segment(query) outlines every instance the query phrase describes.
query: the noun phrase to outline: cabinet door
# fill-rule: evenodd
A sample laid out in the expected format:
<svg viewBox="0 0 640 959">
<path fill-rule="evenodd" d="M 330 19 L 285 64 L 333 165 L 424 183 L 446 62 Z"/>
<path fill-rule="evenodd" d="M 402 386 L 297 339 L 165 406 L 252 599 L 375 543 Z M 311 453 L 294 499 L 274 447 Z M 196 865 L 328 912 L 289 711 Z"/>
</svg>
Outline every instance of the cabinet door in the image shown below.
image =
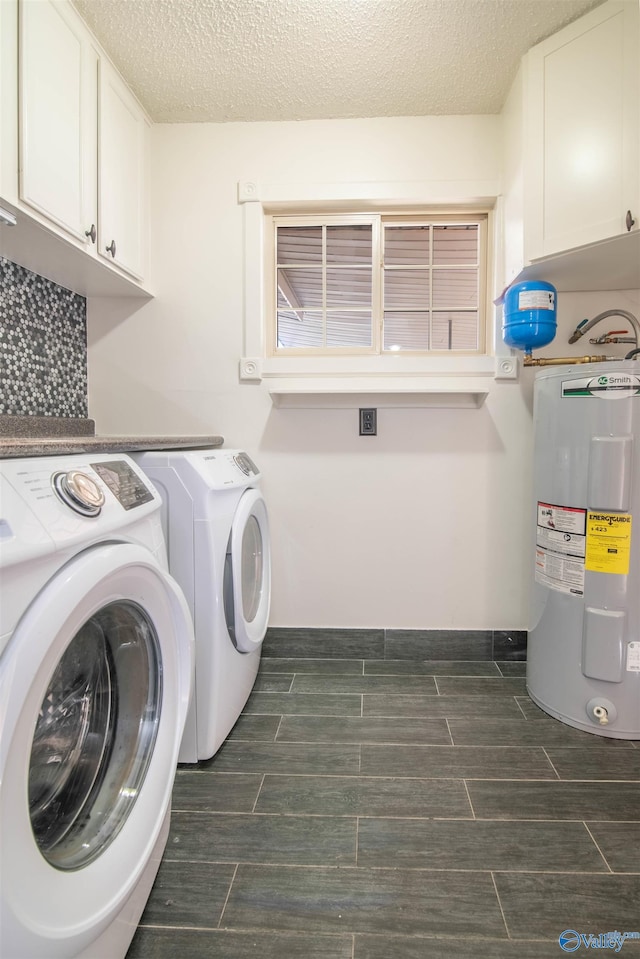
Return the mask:
<svg viewBox="0 0 640 959">
<path fill-rule="evenodd" d="M 80 20 L 69 5 L 43 0 L 22 0 L 19 9 L 19 73 L 20 95 L 19 118 L 19 192 L 21 200 L 73 236 L 86 243 L 87 235 L 96 219 L 96 132 L 97 96 L 97 55 Z"/>
<path fill-rule="evenodd" d="M 99 254 L 141 280 L 144 274 L 144 262 L 146 223 L 146 157 L 148 133 L 148 123 L 139 105 L 116 72 L 106 60 L 101 60 L 99 70 L 100 79 L 99 114 L 99 225 L 98 232 Z"/>
<path fill-rule="evenodd" d="M 638 5 L 636 1 L 607 3 L 537 46 L 528 55 L 528 91 L 527 180 L 529 195 L 526 213 L 527 259 L 531 260 L 625 233 L 628 209 L 638 224 L 640 181 L 638 154 Z"/>
</svg>

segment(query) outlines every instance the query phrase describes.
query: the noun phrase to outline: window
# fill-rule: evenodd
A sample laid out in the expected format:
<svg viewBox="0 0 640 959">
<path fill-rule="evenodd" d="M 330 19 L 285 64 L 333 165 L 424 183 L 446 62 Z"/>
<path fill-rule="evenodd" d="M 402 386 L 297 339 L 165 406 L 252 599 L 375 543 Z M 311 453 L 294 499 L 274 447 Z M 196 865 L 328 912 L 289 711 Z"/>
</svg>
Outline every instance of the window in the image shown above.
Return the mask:
<svg viewBox="0 0 640 959">
<path fill-rule="evenodd" d="M 271 320 L 269 335 L 269 355 L 382 355 L 398 353 L 452 355 L 486 354 L 485 313 L 487 258 L 487 218 L 486 214 L 439 216 L 341 215 L 319 217 L 275 215 L 267 219 L 271 243 L 267 245 L 269 263 Z"/>
</svg>

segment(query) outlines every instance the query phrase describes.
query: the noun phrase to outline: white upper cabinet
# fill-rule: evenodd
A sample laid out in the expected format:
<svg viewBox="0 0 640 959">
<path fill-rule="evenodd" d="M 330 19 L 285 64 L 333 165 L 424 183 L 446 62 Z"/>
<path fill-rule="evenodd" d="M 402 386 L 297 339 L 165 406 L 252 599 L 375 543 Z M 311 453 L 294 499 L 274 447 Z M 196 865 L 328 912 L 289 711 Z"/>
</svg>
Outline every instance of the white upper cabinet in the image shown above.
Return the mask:
<svg viewBox="0 0 640 959">
<path fill-rule="evenodd" d="M 2 232 L 3 255 L 84 295 L 146 294 L 143 284 L 147 277 L 147 162 L 150 122 L 69 0 L 0 0 L 0 148 L 0 200 L 16 215 L 17 225 Z"/>
<path fill-rule="evenodd" d="M 137 103 L 117 73 L 106 60 L 101 60 L 99 70 L 99 181 L 98 250 L 101 256 L 108 258 L 138 278 L 144 276 L 145 229 L 145 198 L 147 135 L 148 124 Z"/>
<path fill-rule="evenodd" d="M 97 54 L 73 12 L 64 4 L 28 1 L 20 6 L 19 97 L 19 195 L 21 200 L 83 243 L 90 242 L 92 227 L 95 234 L 97 180 L 96 176 Z"/>
<path fill-rule="evenodd" d="M 638 56 L 639 10 L 637 0 L 606 3 L 530 50 L 524 61 L 525 91 L 524 111 L 525 259 L 530 261 L 620 235 L 640 226 L 639 92 L 640 72 Z"/>
</svg>

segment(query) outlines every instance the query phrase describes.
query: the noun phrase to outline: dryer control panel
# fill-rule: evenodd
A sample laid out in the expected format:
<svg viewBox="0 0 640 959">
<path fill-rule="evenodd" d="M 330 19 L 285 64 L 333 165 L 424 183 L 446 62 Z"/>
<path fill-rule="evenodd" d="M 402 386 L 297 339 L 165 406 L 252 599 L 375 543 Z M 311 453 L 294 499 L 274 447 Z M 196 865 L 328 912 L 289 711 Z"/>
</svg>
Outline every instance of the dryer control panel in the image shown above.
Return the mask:
<svg viewBox="0 0 640 959">
<path fill-rule="evenodd" d="M 182 469 L 180 463 L 188 464 L 187 469 L 195 470 L 208 489 L 217 490 L 254 486 L 258 483 L 261 474 L 258 468 L 246 452 L 239 450 L 201 450 L 184 452 L 180 458 L 175 457 L 172 464 L 178 463 L 177 470 Z M 144 461 L 140 463 L 144 466 Z"/>
<path fill-rule="evenodd" d="M 237 452 L 233 458 L 235 463 L 242 471 L 246 476 L 257 476 L 259 471 L 248 455 L 242 451 Z"/>
</svg>

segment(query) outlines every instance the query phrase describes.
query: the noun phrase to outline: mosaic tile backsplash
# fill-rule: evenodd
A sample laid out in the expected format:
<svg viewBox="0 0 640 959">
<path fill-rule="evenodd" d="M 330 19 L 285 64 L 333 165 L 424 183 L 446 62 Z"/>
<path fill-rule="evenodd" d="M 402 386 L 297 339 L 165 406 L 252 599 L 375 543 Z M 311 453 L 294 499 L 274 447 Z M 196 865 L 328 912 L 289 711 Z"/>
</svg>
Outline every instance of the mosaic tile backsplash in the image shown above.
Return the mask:
<svg viewBox="0 0 640 959">
<path fill-rule="evenodd" d="M 0 414 L 70 417 L 86 417 L 88 413 L 87 372 L 86 299 L 0 256 Z"/>
</svg>

